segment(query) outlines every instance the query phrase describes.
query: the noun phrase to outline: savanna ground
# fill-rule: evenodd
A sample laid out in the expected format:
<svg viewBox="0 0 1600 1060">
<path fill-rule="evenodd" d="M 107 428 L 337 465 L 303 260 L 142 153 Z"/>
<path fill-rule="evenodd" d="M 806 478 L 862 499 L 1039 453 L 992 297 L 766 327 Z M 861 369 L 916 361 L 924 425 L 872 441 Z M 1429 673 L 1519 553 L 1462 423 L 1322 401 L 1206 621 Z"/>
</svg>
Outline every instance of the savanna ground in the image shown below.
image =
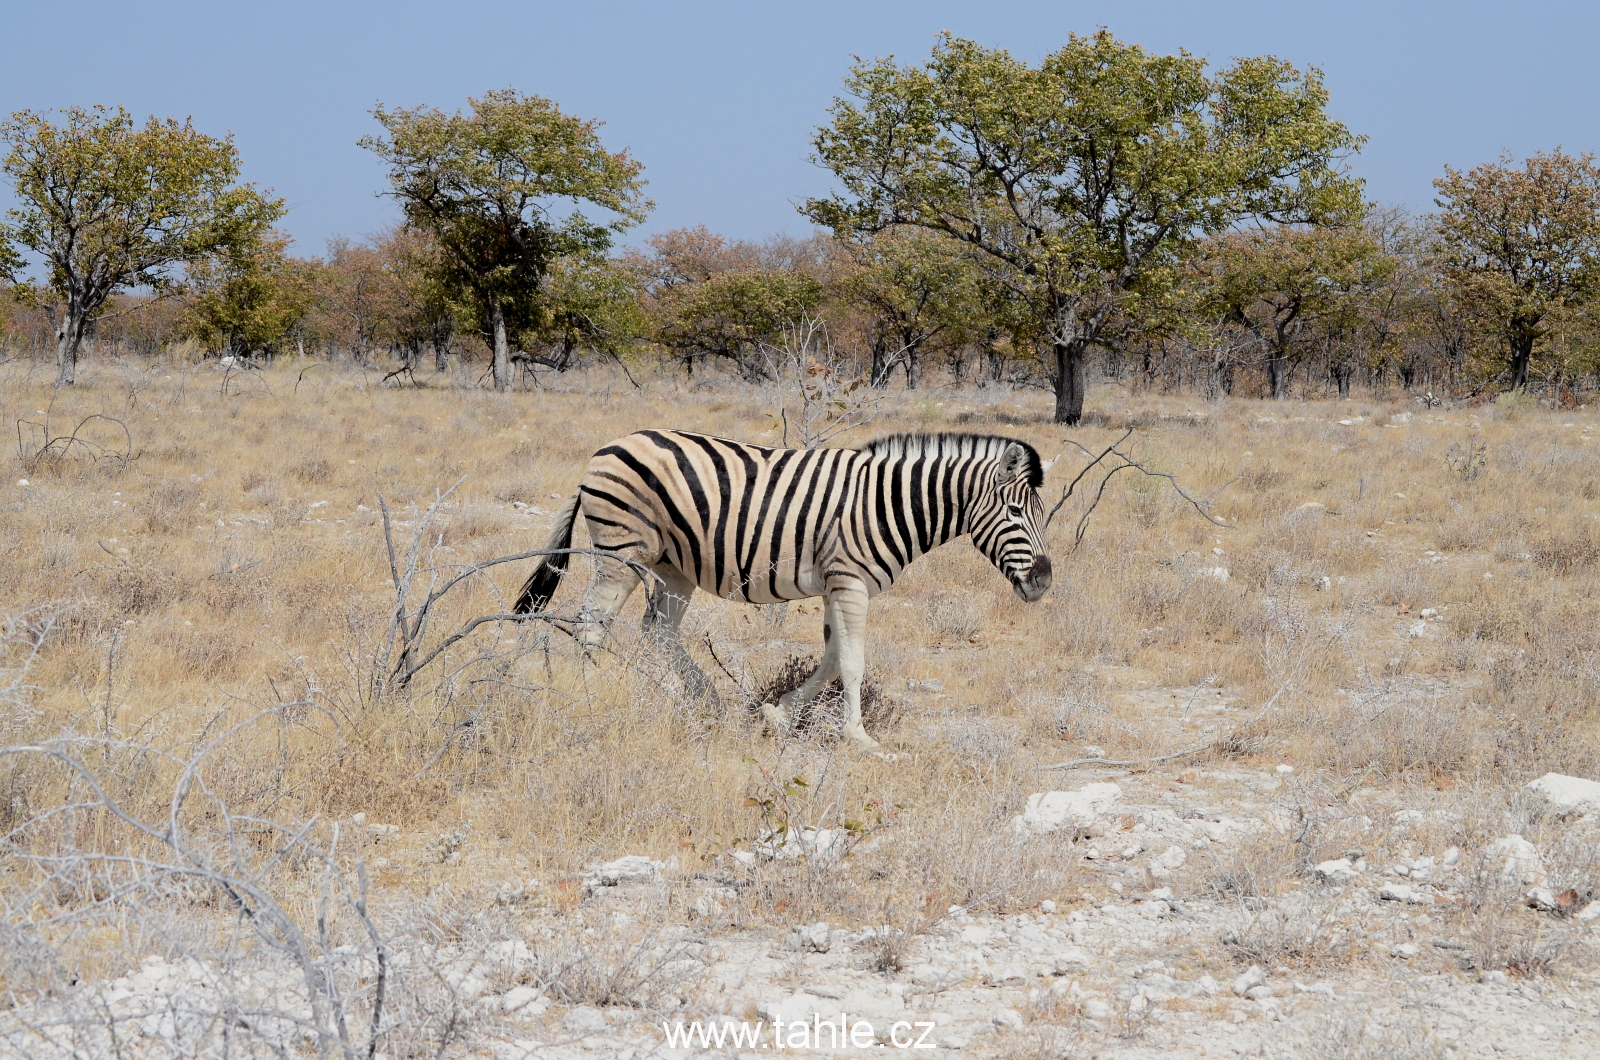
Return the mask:
<svg viewBox="0 0 1600 1060">
<path fill-rule="evenodd" d="M 1093 960 L 1126 951 L 1226 983 L 1251 964 L 1299 978 L 1392 984 L 1427 975 L 1466 988 L 1488 971 L 1513 984 L 1558 983 L 1593 1017 L 1589 932 L 1574 916 L 1525 909 L 1521 883 L 1502 883 L 1488 846 L 1514 832 L 1540 847 L 1551 887 L 1590 901 L 1600 883 L 1587 826 L 1542 817 L 1518 792 L 1542 773 L 1600 777 L 1600 447 L 1592 411 L 1552 412 L 1525 400 L 1429 409 L 1396 393 L 1334 403 L 1217 402 L 1101 388 L 1083 427 L 1051 425 L 1047 393 L 935 387 L 887 395 L 878 418 L 839 444 L 894 430 L 994 430 L 1067 455 L 1045 484 L 1048 505 L 1085 460 L 1064 438 L 1096 452 L 1136 427 L 1125 446 L 1211 504 L 1212 526 L 1159 478 L 1119 474 L 1072 550 L 1084 487 L 1051 526 L 1056 585 L 1040 604 L 1024 605 L 966 541 L 935 551 L 872 605 L 868 674 L 881 688 L 867 726 L 891 755 L 860 757 L 835 743 L 826 717 L 791 739 L 765 734 L 750 710 L 788 658 L 820 651 L 820 601 L 764 608 L 697 598 L 684 632 L 722 697 L 716 710 L 690 699 L 638 631 L 640 593 L 609 652 L 585 661 L 555 622 L 487 623 L 427 658 L 472 617 L 504 614 L 532 559 L 475 570 L 436 601 L 408 651 L 396 623 L 398 573 L 410 629 L 425 594 L 486 560 L 542 548 L 551 515 L 601 443 L 642 426 L 671 426 L 777 445 L 782 393 L 733 383 L 572 372 L 541 389 L 496 395 L 452 377 L 398 389 L 356 369 L 103 362 L 59 392 L 42 363 L 0 365 L 0 418 L 15 440 L 0 493 L 0 611 L 9 617 L 3 715 L 0 979 L 11 1000 L 4 1046 L 26 1055 L 105 1054 L 119 1034 L 153 1056 L 295 1051 L 390 1056 L 549 1048 L 587 1032 L 566 1006 L 691 1015 L 754 1011 L 716 970 L 719 953 L 783 944 L 791 927 L 825 921 L 854 937 L 864 974 L 890 979 L 927 964 L 960 916 L 1052 923 L 1170 885 L 1187 935 L 1105 941 Z M 1154 1011 L 1091 969 L 1066 990 L 996 984 L 1024 1026 L 943 1044 L 1007 1052 L 1137 1055 L 1192 1015 Z M 1139 854 L 1148 821 L 1130 811 L 1084 830 L 1019 840 L 1011 825 L 1031 794 L 1107 780 L 1179 820 L 1259 823 L 1159 874 Z M 1462 884 L 1419 915 L 1316 882 L 1310 866 L 1359 850 L 1376 887 L 1384 863 L 1459 848 Z M 147 954 L 226 971 L 213 992 L 154 1029 L 83 993 L 128 976 Z M 1423 1004 L 1394 1029 L 1329 1031 L 1330 1056 L 1436 1055 L 1445 1045 Z M 625 905 L 585 872 L 627 854 L 662 863 Z M 522 984 L 550 1032 L 480 1000 Z M 1201 754 L 1148 765 L 1041 768 L 1098 753 L 1119 762 L 1203 746 Z M 588 566 L 581 557 L 551 611 L 571 615 Z M 1209 1011 L 1220 1021 L 1282 1017 L 1238 1010 L 1226 986 Z M 804 944 L 773 973 L 772 982 L 803 986 Z M 499 946 L 527 955 L 479 974 L 471 956 Z M 1398 972 L 1391 944 L 1415 936 L 1424 949 Z"/>
</svg>

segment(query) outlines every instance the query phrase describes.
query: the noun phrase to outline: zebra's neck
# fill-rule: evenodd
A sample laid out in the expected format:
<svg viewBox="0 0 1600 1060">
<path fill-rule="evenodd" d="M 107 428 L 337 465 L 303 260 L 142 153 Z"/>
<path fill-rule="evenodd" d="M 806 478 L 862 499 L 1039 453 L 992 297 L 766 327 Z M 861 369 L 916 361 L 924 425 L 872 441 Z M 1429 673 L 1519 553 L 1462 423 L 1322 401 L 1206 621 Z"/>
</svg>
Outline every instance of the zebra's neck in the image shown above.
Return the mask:
<svg viewBox="0 0 1600 1060">
<path fill-rule="evenodd" d="M 969 532 L 969 523 L 976 480 L 974 462 L 970 456 L 919 453 L 891 457 L 875 467 L 876 474 L 869 475 L 865 484 L 863 522 L 879 560 L 900 570 L 927 552 Z"/>
</svg>

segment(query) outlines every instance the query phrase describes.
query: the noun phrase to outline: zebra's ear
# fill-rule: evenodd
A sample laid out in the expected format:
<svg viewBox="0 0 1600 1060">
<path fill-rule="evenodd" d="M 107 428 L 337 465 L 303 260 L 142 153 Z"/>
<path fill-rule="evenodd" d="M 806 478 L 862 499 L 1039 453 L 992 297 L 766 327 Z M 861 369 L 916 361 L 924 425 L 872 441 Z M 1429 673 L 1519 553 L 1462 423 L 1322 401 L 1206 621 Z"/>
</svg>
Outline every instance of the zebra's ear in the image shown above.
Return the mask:
<svg viewBox="0 0 1600 1060">
<path fill-rule="evenodd" d="M 1002 453 L 996 472 L 997 483 L 1002 485 L 1012 482 L 1027 472 L 1029 466 L 1028 453 L 1024 447 L 1015 443 L 1010 443 Z"/>
<path fill-rule="evenodd" d="M 1057 464 L 1064 454 L 1058 454 L 1057 456 L 1047 461 L 1043 461 L 1041 465 L 1041 475 L 1047 475 L 1053 467 Z"/>
</svg>

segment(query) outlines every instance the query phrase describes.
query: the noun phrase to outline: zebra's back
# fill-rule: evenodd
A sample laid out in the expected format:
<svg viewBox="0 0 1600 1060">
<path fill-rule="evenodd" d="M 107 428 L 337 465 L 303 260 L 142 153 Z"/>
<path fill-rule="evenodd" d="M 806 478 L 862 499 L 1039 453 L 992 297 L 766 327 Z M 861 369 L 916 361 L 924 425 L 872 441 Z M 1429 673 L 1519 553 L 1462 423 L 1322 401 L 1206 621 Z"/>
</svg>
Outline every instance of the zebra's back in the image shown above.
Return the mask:
<svg viewBox="0 0 1600 1060">
<path fill-rule="evenodd" d="M 820 559 L 854 488 L 853 480 L 867 461 L 858 451 L 834 449 L 793 450 L 768 448 L 684 431 L 646 429 L 617 440 L 595 452 L 582 483 L 582 508 L 595 545 L 646 563 L 670 562 L 703 589 L 726 599 L 768 603 L 822 595 L 825 588 Z"/>
</svg>

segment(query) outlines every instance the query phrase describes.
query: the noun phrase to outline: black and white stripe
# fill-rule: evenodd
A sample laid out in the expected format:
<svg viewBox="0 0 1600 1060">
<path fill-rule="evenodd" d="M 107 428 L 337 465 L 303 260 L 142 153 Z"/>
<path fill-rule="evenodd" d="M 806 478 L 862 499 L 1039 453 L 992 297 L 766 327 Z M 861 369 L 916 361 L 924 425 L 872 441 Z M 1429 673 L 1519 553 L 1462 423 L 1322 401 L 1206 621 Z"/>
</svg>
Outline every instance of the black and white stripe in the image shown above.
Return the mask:
<svg viewBox="0 0 1600 1060">
<path fill-rule="evenodd" d="M 653 569 L 663 583 L 652 611 L 662 632 L 673 635 L 694 587 L 729 600 L 769 603 L 821 596 L 828 600 L 824 659 L 817 675 L 774 713 L 812 696 L 834 676 L 844 676 L 847 704 L 858 711 L 850 678 L 859 668 L 867 600 L 890 587 L 909 564 L 938 546 L 965 534 L 1004 573 L 1023 600 L 1036 600 L 1050 587 L 1051 572 L 1042 537 L 1044 511 L 1038 494 L 1045 468 L 1032 446 L 1014 439 L 980 434 L 901 434 L 878 439 L 859 449 L 771 449 L 683 431 L 645 430 L 617 440 L 595 452 L 578 492 L 559 516 L 550 548 L 568 548 L 580 506 L 595 547 Z M 585 601 L 586 642 L 598 642 L 595 624 L 616 615 L 639 579 L 632 566 L 602 562 Z M 543 562 L 523 588 L 517 610 L 539 610 L 554 593 L 566 556 Z M 852 738 L 870 744 L 854 716 Z"/>
</svg>

